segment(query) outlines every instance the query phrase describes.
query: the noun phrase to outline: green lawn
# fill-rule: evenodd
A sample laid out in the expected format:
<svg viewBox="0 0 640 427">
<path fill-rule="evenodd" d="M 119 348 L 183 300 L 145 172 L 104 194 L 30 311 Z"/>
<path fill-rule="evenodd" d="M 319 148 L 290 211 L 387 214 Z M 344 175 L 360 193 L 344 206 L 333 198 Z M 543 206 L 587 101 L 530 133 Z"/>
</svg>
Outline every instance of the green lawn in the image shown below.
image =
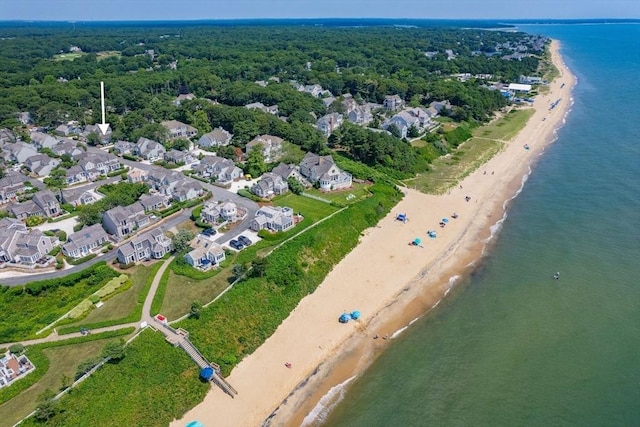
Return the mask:
<svg viewBox="0 0 640 427">
<path fill-rule="evenodd" d="M 288 193 L 274 199 L 273 204 L 277 206 L 288 207 L 292 208 L 295 213 L 302 213 L 305 219 L 303 222 L 307 222 L 307 224 L 314 223 L 336 211 L 338 208 L 330 205 L 330 204 L 292 193 Z M 324 194 L 319 197 L 326 198 Z M 294 227 L 299 231 L 298 226 Z M 345 197 L 341 192 L 341 197 Z"/>
<path fill-rule="evenodd" d="M 132 282 L 132 286 L 124 292 L 119 293 L 106 301 L 101 308 L 95 308 L 82 320 L 72 323 L 67 324 L 62 327 L 58 328 L 59 334 L 77 332 L 82 325 L 92 330 L 98 327 L 106 326 L 105 322 L 112 324 L 135 322 L 140 319 L 142 312 L 142 308 L 143 304 L 156 272 L 161 266 L 162 262 L 157 262 L 151 265 L 139 265 L 131 270 L 127 270 Z"/>
<path fill-rule="evenodd" d="M 10 427 L 27 415 L 36 408 L 38 398 L 45 390 L 49 389 L 57 393 L 61 389 L 64 376 L 73 379 L 79 364 L 84 361 L 94 357 L 99 356 L 104 346 L 110 340 L 100 340 L 85 343 L 44 349 L 43 353 L 50 360 L 50 368 L 41 379 L 27 390 L 0 406 L 0 427 Z"/>
<path fill-rule="evenodd" d="M 354 183 L 351 189 L 329 192 L 323 192 L 317 189 L 304 190 L 306 194 L 310 194 L 339 204 L 346 205 L 354 203 L 368 197 L 371 193 L 367 190 L 372 184 L 358 183 Z M 351 195 L 355 197 L 346 198 Z"/>
<path fill-rule="evenodd" d="M 85 55 L 86 55 L 86 53 L 80 52 L 70 52 L 72 53 L 68 53 L 58 54 L 54 55 L 53 58 L 55 61 L 61 61 L 68 60 L 72 61 Z"/>
</svg>

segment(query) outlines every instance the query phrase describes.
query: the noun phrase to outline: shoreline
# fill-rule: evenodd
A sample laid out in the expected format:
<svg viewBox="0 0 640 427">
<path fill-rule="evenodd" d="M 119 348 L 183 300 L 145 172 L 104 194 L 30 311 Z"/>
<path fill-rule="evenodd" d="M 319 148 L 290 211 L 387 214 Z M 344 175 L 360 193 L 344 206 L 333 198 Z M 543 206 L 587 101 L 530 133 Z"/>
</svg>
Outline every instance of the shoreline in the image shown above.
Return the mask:
<svg viewBox="0 0 640 427">
<path fill-rule="evenodd" d="M 400 333 L 416 319 L 423 316 L 454 288 L 457 282 L 472 271 L 503 222 L 510 202 L 518 194 L 546 146 L 555 141 L 557 131 L 571 107 L 571 93 L 575 80 L 560 57 L 558 41 L 551 43 L 552 60 L 561 74 L 550 84 L 549 93 L 537 95 L 533 107 L 535 112 L 526 125 L 498 154 L 462 181 L 460 186 L 443 195 L 427 195 L 405 188 L 405 197 L 377 226 L 365 231 L 360 242 L 328 275 L 314 293 L 304 298 L 264 344 L 238 364 L 227 379 L 240 393 L 233 399 L 213 387 L 203 401 L 170 425 L 179 426 L 196 419 L 208 426 L 301 425 L 303 420 L 336 384 L 342 384 L 368 367 L 393 338 L 373 340 L 375 333 L 381 337 Z M 360 310 L 363 316 L 357 321 L 341 324 L 336 321 L 342 311 Z M 437 227 L 441 217 L 451 218 L 453 211 L 459 214 L 459 219 L 450 219 L 444 230 Z M 405 212 L 410 220 L 404 224 L 395 220 L 395 214 Z M 423 247 L 407 245 L 416 237 L 421 237 Z M 428 229 L 437 230 L 438 238 L 430 239 L 425 234 Z M 551 102 L 562 99 L 556 108 L 549 109 Z"/>
</svg>

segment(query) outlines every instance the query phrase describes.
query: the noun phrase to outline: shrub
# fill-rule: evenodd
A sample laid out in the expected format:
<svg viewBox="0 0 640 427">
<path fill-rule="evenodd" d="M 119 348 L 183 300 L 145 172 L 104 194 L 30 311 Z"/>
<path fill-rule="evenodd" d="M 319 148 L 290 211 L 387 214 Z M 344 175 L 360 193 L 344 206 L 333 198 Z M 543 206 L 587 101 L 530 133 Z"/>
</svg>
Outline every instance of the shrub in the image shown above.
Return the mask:
<svg viewBox="0 0 640 427">
<path fill-rule="evenodd" d="M 78 265 L 88 261 L 96 257 L 97 255 L 93 253 L 84 257 L 76 259 L 69 257 L 65 257 L 66 260 L 69 264 L 74 265 Z"/>
<path fill-rule="evenodd" d="M 18 344 L 14 344 L 9 347 L 9 351 L 13 354 L 19 355 L 23 352 L 25 348 L 23 344 L 17 343 Z"/>
<path fill-rule="evenodd" d="M 30 216 L 25 220 L 25 224 L 29 227 L 33 227 L 41 224 L 45 222 L 45 218 L 38 216 Z"/>
</svg>

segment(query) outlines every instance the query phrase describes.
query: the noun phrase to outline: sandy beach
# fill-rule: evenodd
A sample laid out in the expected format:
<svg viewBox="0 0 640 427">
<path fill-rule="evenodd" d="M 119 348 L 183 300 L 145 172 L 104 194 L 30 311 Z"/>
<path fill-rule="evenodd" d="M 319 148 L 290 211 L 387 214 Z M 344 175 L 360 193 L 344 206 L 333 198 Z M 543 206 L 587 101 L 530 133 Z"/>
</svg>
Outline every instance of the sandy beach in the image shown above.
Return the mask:
<svg viewBox="0 0 640 427">
<path fill-rule="evenodd" d="M 561 75 L 550 84 L 550 92 L 536 96 L 533 106 L 535 112 L 523 130 L 496 156 L 469 176 L 448 194 L 433 196 L 406 189 L 404 198 L 376 227 L 366 230 L 359 245 L 336 266 L 312 295 L 307 296 L 264 344 L 251 355 L 242 360 L 227 379 L 239 391 L 234 400 L 214 386 L 203 401 L 171 426 L 182 426 L 196 419 L 208 427 L 253 427 L 263 425 L 268 419 L 271 426 L 299 426 L 321 397 L 332 387 L 361 372 L 391 341 L 392 334 L 426 312 L 443 297 L 454 284 L 452 277 L 468 274 L 499 221 L 503 218 L 506 202 L 515 196 L 545 147 L 555 139 L 555 130 L 560 127 L 570 106 L 574 78 L 558 54 L 559 44 L 555 40 L 551 46 L 552 58 Z M 361 320 L 340 324 L 337 320 L 342 311 L 361 311 Z M 410 220 L 404 223 L 394 219 L 398 213 L 405 213 Z M 422 247 L 409 245 L 417 236 L 422 240 Z M 437 239 L 427 237 L 426 230 L 436 230 Z M 442 218 L 448 218 L 448 223 L 443 229 L 438 225 Z M 559 99 L 558 105 L 550 110 L 551 104 Z M 458 215 L 457 220 L 451 217 L 455 211 Z"/>
</svg>

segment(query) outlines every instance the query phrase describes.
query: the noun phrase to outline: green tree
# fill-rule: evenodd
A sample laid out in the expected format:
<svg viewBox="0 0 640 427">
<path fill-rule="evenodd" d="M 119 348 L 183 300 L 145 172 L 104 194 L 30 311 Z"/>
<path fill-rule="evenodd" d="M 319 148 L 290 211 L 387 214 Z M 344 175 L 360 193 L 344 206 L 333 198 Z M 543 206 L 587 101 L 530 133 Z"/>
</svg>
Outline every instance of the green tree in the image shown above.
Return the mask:
<svg viewBox="0 0 640 427">
<path fill-rule="evenodd" d="M 80 378 L 90 371 L 98 364 L 98 360 L 94 359 L 90 359 L 84 361 L 79 364 L 76 371 L 75 378 L 76 380 Z"/>
<path fill-rule="evenodd" d="M 287 181 L 289 188 L 293 193 L 298 195 L 303 193 L 304 190 L 304 186 L 298 180 L 293 177 L 288 177 Z"/>
<path fill-rule="evenodd" d="M 100 144 L 101 142 L 99 137 L 97 133 L 96 132 L 92 132 L 87 135 L 87 144 L 90 146 L 95 146 Z"/>
<path fill-rule="evenodd" d="M 189 317 L 196 319 L 199 319 L 201 314 L 202 306 L 198 301 L 194 301 L 191 305 L 189 313 Z"/>
<path fill-rule="evenodd" d="M 411 138 L 415 138 L 419 136 L 420 135 L 419 130 L 415 125 L 413 125 L 409 127 L 407 134 L 407 136 Z"/>
<path fill-rule="evenodd" d="M 24 345 L 17 343 L 18 344 L 14 344 L 9 347 L 9 350 L 12 354 L 19 355 L 24 351 Z"/>
<path fill-rule="evenodd" d="M 185 251 L 189 246 L 189 242 L 194 238 L 194 234 L 187 230 L 183 229 L 178 231 L 178 233 L 174 236 L 172 241 L 175 252 L 179 253 Z"/>
<path fill-rule="evenodd" d="M 254 277 L 263 277 L 265 273 L 268 266 L 268 263 L 267 258 L 263 257 L 257 257 L 251 264 L 252 268 L 251 272 Z"/>
<path fill-rule="evenodd" d="M 123 359 L 126 355 L 126 351 L 125 342 L 121 339 L 122 340 L 108 342 L 104 347 L 102 351 L 102 358 L 108 358 L 112 361 L 119 361 Z"/>
<path fill-rule="evenodd" d="M 242 277 L 246 272 L 246 268 L 244 264 L 234 264 L 232 268 L 232 275 L 236 280 Z"/>
<path fill-rule="evenodd" d="M 194 120 L 192 125 L 198 129 L 198 135 L 200 136 L 209 132 L 211 132 L 212 128 L 206 111 L 202 110 L 197 110 L 193 115 Z"/>
<path fill-rule="evenodd" d="M 46 389 L 38 398 L 38 405 L 34 414 L 34 418 L 39 422 L 46 422 L 56 415 L 59 411 L 57 402 L 54 398 L 55 394 L 52 390 Z"/>
<path fill-rule="evenodd" d="M 61 168 L 62 167 L 57 167 L 51 171 L 50 176 L 46 177 L 43 181 L 48 188 L 52 188 L 59 189 L 66 187 L 66 174 L 65 169 Z"/>
<path fill-rule="evenodd" d="M 262 151 L 263 149 L 262 144 L 257 144 L 251 149 L 247 155 L 247 158 L 245 166 L 245 172 L 255 177 L 259 176 L 266 172 L 267 168 L 264 156 Z"/>
</svg>

